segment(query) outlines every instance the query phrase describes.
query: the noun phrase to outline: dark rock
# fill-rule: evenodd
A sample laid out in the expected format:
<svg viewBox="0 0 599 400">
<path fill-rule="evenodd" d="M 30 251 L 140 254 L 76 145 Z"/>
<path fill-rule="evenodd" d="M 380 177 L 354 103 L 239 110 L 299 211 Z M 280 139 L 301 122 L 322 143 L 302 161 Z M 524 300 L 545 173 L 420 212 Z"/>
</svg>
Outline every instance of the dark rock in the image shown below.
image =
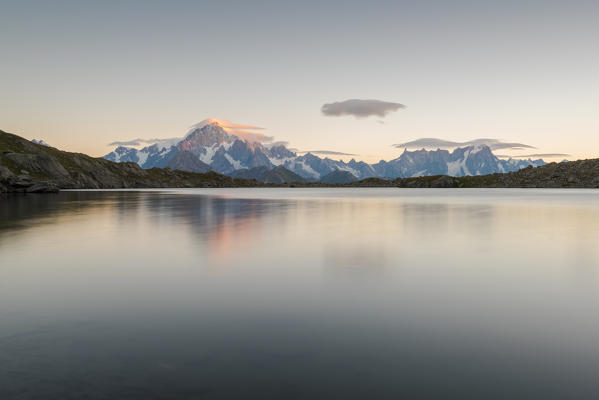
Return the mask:
<svg viewBox="0 0 599 400">
<path fill-rule="evenodd" d="M 21 168 L 29 171 L 32 173 L 48 173 L 52 175 L 66 177 L 69 175 L 65 168 L 55 159 L 42 151 L 37 154 L 10 153 L 4 155 L 7 159 Z"/>
<path fill-rule="evenodd" d="M 455 186 L 455 181 L 453 177 L 447 176 L 442 176 L 432 181 L 431 180 L 430 187 L 433 188 L 450 188 Z"/>
<path fill-rule="evenodd" d="M 278 166 L 274 168 L 269 168 L 265 166 L 255 167 L 256 168 L 237 170 L 230 175 L 237 178 L 250 179 L 254 179 L 261 182 L 268 183 L 279 184 L 295 182 L 299 183 L 305 180 L 300 176 L 282 166 Z"/>
<path fill-rule="evenodd" d="M 326 175 L 322 177 L 320 181 L 324 183 L 331 184 L 344 184 L 357 181 L 358 180 L 350 171 L 335 170 Z"/>
<path fill-rule="evenodd" d="M 28 193 L 55 193 L 59 192 L 59 188 L 55 185 L 51 183 L 47 182 L 35 182 L 24 190 Z"/>
</svg>

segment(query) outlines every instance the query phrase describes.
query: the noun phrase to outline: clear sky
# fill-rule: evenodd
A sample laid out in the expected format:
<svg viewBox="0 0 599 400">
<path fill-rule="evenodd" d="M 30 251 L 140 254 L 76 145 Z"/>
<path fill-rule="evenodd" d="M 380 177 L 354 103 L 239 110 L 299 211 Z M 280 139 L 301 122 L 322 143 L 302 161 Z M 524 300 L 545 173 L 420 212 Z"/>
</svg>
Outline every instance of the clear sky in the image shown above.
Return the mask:
<svg viewBox="0 0 599 400">
<path fill-rule="evenodd" d="M 499 153 L 570 153 L 569 159 L 599 157 L 599 1 L 349 1 L 51 1 L 3 1 L 0 10 L 0 129 L 30 138 L 40 138 L 59 148 L 99 156 L 112 150 L 107 143 L 138 138 L 167 138 L 183 136 L 190 125 L 210 117 L 266 128 L 260 132 L 302 150 L 328 150 L 359 154 L 356 158 L 371 161 L 394 158 L 403 152 L 391 145 L 428 137 L 460 142 L 480 138 L 493 138 L 536 146 L 536 150 L 506 150 Z M 322 105 L 352 99 L 374 99 L 406 105 L 382 117 L 326 116 L 321 111 Z"/>
</svg>

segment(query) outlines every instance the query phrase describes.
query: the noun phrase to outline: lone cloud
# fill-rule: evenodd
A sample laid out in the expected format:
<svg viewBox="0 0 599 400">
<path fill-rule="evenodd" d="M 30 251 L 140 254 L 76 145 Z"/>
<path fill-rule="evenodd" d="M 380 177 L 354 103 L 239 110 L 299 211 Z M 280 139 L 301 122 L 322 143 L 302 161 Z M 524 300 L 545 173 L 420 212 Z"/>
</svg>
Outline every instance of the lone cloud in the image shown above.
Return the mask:
<svg viewBox="0 0 599 400">
<path fill-rule="evenodd" d="M 324 104 L 321 108 L 321 112 L 326 116 L 335 116 L 352 115 L 357 118 L 365 118 L 371 116 L 376 116 L 383 118 L 389 113 L 405 108 L 405 105 L 399 103 L 387 102 L 379 100 L 371 100 L 351 99 L 344 101 Z"/>
</svg>

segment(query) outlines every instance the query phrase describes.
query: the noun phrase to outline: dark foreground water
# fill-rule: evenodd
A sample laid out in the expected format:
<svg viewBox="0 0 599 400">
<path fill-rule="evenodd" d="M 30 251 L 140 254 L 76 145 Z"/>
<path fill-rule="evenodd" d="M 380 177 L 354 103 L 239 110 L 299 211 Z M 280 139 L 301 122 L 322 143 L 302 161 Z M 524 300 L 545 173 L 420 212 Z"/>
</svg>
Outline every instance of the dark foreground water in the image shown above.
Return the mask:
<svg viewBox="0 0 599 400">
<path fill-rule="evenodd" d="M 393 399 L 404 398 L 599 399 L 599 191 L 566 190 L 241 189 L 237 190 L 195 190 L 72 192 L 0 198 L 0 399 Z"/>
</svg>

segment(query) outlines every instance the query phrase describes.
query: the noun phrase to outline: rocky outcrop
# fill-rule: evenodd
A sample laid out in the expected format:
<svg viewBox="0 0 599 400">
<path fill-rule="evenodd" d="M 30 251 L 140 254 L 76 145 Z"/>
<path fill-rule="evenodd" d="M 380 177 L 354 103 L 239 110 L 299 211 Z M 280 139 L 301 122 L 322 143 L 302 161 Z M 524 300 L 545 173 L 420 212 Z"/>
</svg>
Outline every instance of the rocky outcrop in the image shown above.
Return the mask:
<svg viewBox="0 0 599 400">
<path fill-rule="evenodd" d="M 59 188 L 53 183 L 45 181 L 34 181 L 28 173 L 24 171 L 21 175 L 16 175 L 6 167 L 0 165 L 0 193 L 14 192 L 29 193 L 55 193 L 59 191 Z"/>
</svg>

